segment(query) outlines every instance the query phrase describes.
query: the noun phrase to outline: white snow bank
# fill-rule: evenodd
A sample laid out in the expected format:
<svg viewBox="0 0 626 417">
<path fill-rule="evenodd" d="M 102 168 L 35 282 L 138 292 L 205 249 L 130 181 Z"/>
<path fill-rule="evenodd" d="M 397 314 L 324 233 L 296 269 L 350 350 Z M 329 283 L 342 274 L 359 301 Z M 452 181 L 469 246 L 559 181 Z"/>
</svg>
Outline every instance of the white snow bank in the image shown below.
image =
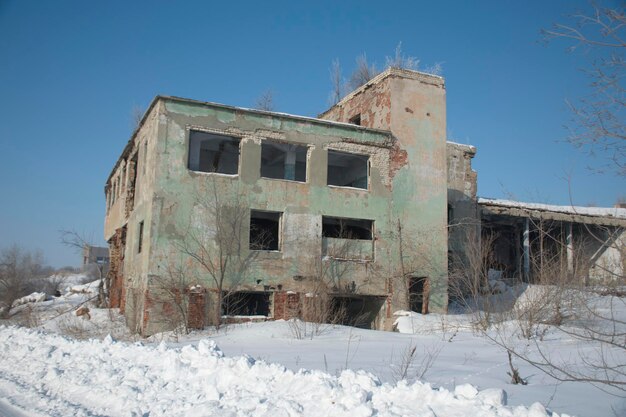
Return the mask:
<svg viewBox="0 0 626 417">
<path fill-rule="evenodd" d="M 18 306 L 21 305 L 29 303 L 35 303 L 45 301 L 47 295 L 43 292 L 33 292 L 33 293 L 15 300 L 12 304 L 13 308 Z"/>
<path fill-rule="evenodd" d="M 509 200 L 484 198 L 479 198 L 477 203 L 506 207 L 511 207 L 534 210 L 548 211 L 572 214 L 595 216 L 602 216 L 620 218 L 626 219 L 626 209 L 622 208 L 589 207 L 575 206 L 568 206 L 552 205 L 537 203 L 532 203 Z"/>
<path fill-rule="evenodd" d="M 188 345 L 181 348 L 171 348 L 162 343 L 155 347 L 114 342 L 110 337 L 103 340 L 78 341 L 17 327 L 0 327 L 0 386 L 6 399 L 14 407 L 43 415 L 172 416 L 403 416 L 480 416 L 541 417 L 549 415 L 539 403 L 528 407 L 506 407 L 505 392 L 498 390 L 479 391 L 471 385 L 460 385 L 452 392 L 419 382 L 413 383 L 383 384 L 373 375 L 364 371 L 345 370 L 338 377 L 319 371 L 292 372 L 279 365 L 256 361 L 248 356 L 228 358 L 208 339 L 200 340 L 197 346 Z"/>
<path fill-rule="evenodd" d="M 77 294 L 95 294 L 98 292 L 98 288 L 100 281 L 96 280 L 94 281 L 83 284 L 77 285 L 73 285 L 66 288 L 66 292 L 72 294 L 72 293 Z"/>
</svg>

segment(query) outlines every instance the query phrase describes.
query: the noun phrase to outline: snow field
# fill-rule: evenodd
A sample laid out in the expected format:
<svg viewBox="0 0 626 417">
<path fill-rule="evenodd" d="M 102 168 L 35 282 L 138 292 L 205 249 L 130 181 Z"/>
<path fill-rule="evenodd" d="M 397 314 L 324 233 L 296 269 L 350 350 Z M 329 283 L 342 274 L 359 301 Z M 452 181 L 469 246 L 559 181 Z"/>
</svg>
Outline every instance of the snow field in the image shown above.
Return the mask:
<svg viewBox="0 0 626 417">
<path fill-rule="evenodd" d="M 172 348 L 163 343 L 155 346 L 117 342 L 108 337 L 103 340 L 79 341 L 18 327 L 0 327 L 0 394 L 22 415 L 189 416 L 379 416 L 480 416 L 541 417 L 550 415 L 538 402 L 530 406 L 506 407 L 506 393 L 499 389 L 478 390 L 469 384 L 459 385 L 452 391 L 434 388 L 423 382 L 389 384 L 364 371 L 343 370 L 337 377 L 321 371 L 291 371 L 280 365 L 267 363 L 247 356 L 225 357 L 212 340 L 204 339 L 194 345 Z M 26 411 L 21 390 L 32 390 L 33 404 Z"/>
</svg>

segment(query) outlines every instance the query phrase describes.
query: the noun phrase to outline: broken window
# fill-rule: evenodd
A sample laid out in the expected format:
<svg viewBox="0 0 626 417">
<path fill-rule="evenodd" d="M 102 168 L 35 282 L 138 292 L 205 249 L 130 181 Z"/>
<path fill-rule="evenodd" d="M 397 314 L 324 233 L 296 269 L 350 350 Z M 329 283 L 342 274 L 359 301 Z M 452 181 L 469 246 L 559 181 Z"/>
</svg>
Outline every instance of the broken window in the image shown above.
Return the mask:
<svg viewBox="0 0 626 417">
<path fill-rule="evenodd" d="M 138 240 L 137 253 L 141 253 L 142 249 L 143 239 L 143 235 L 144 223 L 142 220 L 139 224 L 138 236 Z"/>
<path fill-rule="evenodd" d="M 223 313 L 228 316 L 270 316 L 270 292 L 248 292 L 238 291 L 227 295 L 223 300 L 222 305 Z"/>
<path fill-rule="evenodd" d="M 349 123 L 356 125 L 361 125 L 361 113 L 357 114 L 351 118 L 349 119 Z"/>
<path fill-rule="evenodd" d="M 280 221 L 281 213 L 277 212 L 272 212 L 252 210 L 250 216 L 250 231 L 249 248 L 252 250 L 265 250 L 276 251 L 280 250 Z"/>
<path fill-rule="evenodd" d="M 233 137 L 190 130 L 188 168 L 195 171 L 220 173 L 233 175 L 238 173 L 239 155 L 239 147 L 240 139 Z"/>
<path fill-rule="evenodd" d="M 385 298 L 373 296 L 333 296 L 331 304 L 331 311 L 330 315 L 335 323 L 345 325 L 368 329 L 372 329 L 376 328 L 376 318 L 385 304 Z"/>
<path fill-rule="evenodd" d="M 323 216 L 322 223 L 322 237 L 346 239 L 372 240 L 373 220 L 352 219 L 332 217 Z"/>
<path fill-rule="evenodd" d="M 423 314 L 428 314 L 428 308 L 429 286 L 429 281 L 427 277 L 410 277 L 408 282 L 409 302 L 409 307 L 411 311 L 417 312 Z"/>
<path fill-rule="evenodd" d="M 261 169 L 261 176 L 266 178 L 283 179 L 304 182 L 306 181 L 306 169 L 307 147 L 305 146 L 264 141 L 262 144 Z"/>
<path fill-rule="evenodd" d="M 368 189 L 368 156 L 337 151 L 328 150 L 328 163 L 327 184 L 329 185 L 350 187 Z"/>
</svg>

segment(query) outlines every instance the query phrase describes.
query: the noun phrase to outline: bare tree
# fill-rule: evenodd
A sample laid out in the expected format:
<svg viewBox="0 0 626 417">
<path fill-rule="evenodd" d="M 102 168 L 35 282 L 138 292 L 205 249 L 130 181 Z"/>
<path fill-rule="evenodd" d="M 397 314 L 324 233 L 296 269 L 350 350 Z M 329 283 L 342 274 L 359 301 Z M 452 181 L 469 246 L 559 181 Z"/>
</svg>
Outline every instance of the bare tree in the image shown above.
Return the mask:
<svg viewBox="0 0 626 417">
<path fill-rule="evenodd" d="M 599 282 L 589 283 L 587 277 L 589 269 L 588 260 L 580 259 L 573 265 L 563 256 L 574 247 L 580 250 L 590 243 L 582 239 L 572 245 L 565 242 L 554 223 L 540 219 L 531 219 L 534 238 L 531 242 L 532 251 L 530 258 L 532 285 L 511 279 L 509 284 L 518 284 L 516 292 L 518 299 L 512 300 L 508 297 L 499 298 L 487 272 L 492 264 L 490 254 L 496 241 L 490 243 L 483 234 L 479 251 L 468 247 L 469 259 L 476 252 L 476 261 L 457 262 L 455 266 L 461 271 L 451 275 L 451 282 L 457 282 L 450 289 L 460 294 L 457 298 L 465 297 L 466 305 L 473 307 L 482 324 L 476 327 L 488 338 L 506 350 L 508 354 L 533 366 L 557 380 L 588 383 L 615 395 L 623 395 L 626 388 L 626 322 L 619 312 L 626 310 L 626 293 L 619 290 L 626 281 L 623 269 L 616 269 L 608 282 L 609 286 Z M 579 346 L 578 355 L 560 355 L 543 339 L 549 332 L 563 335 Z M 612 239 L 610 233 L 602 234 L 588 227 L 587 239 L 595 240 L 595 246 L 609 246 L 621 252 L 617 256 L 625 260 L 626 254 L 619 239 Z M 510 375 L 515 378 L 513 366 Z M 510 326 L 513 321 L 519 326 Z"/>
<path fill-rule="evenodd" d="M 623 2 L 615 3 L 614 8 L 601 6 L 594 2 L 590 2 L 590 11 L 574 13 L 567 23 L 556 23 L 552 28 L 541 30 L 545 40 L 563 39 L 571 43 L 569 50 L 585 49 L 591 60 L 590 65 L 585 71 L 589 79 L 590 94 L 576 102 L 566 102 L 572 111 L 573 118 L 569 128 L 568 142 L 592 156 L 598 156 L 609 161 L 597 170 L 608 169 L 622 176 L 626 175 L 626 91 L 625 80 L 626 60 L 624 55 L 626 50 L 626 8 Z"/>
<path fill-rule="evenodd" d="M 386 67 L 388 68 L 399 69 L 418 70 L 419 66 L 420 60 L 414 57 L 409 56 L 405 56 L 402 51 L 402 42 L 399 42 L 396 47 L 394 56 L 392 57 L 386 56 Z"/>
<path fill-rule="evenodd" d="M 0 251 L 0 318 L 8 318 L 11 309 L 15 300 L 28 294 L 31 289 L 30 284 L 33 279 L 42 277 L 43 270 L 43 256 L 41 252 L 37 251 L 28 251 L 17 245 L 13 245 Z"/>
<path fill-rule="evenodd" d="M 88 264 L 86 272 L 95 274 L 95 278 L 99 280 L 98 291 L 98 307 L 108 307 L 108 294 L 110 287 L 110 280 L 107 274 L 107 264 L 95 262 L 97 263 Z M 78 252 L 81 253 L 89 246 L 93 246 L 91 240 L 74 230 L 60 230 L 61 239 L 61 243 Z"/>
<path fill-rule="evenodd" d="M 259 110 L 268 111 L 274 111 L 275 109 L 274 105 L 273 92 L 270 88 L 264 92 L 262 94 L 257 100 L 255 108 Z"/>
<path fill-rule="evenodd" d="M 175 332 L 182 331 L 183 334 L 188 334 L 192 326 L 190 322 L 189 311 L 189 299 L 190 291 L 196 287 L 197 281 L 191 272 L 189 266 L 181 259 L 171 259 L 166 266 L 166 270 L 164 276 L 153 276 L 151 286 L 152 297 L 159 302 L 163 311 L 162 316 L 168 327 Z"/>
<path fill-rule="evenodd" d="M 130 126 L 132 131 L 134 131 L 139 128 L 139 126 L 143 117 L 145 111 L 141 106 L 137 105 L 133 105 L 131 109 L 130 118 Z"/>
<path fill-rule="evenodd" d="M 330 76 L 332 87 L 330 99 L 331 105 L 334 105 L 338 103 L 344 95 L 345 89 L 345 83 L 343 79 L 342 74 L 340 63 L 338 59 L 334 59 L 332 62 L 330 72 Z"/>
<path fill-rule="evenodd" d="M 300 265 L 300 279 L 307 288 L 307 294 L 301 302 L 299 314 L 302 320 L 290 320 L 290 330 L 297 339 L 310 338 L 322 334 L 326 329 L 335 324 L 357 325 L 362 324 L 367 320 L 365 312 L 348 317 L 347 306 L 337 301 L 337 297 L 348 296 L 358 291 L 355 282 L 347 279 L 354 271 L 355 265 L 360 262 L 368 262 L 359 258 L 361 258 L 357 241 L 344 223 L 340 222 L 335 232 L 336 238 L 325 238 L 324 250 L 322 256 L 316 257 L 307 257 Z M 368 282 L 366 278 L 361 284 L 364 285 Z"/>
<path fill-rule="evenodd" d="M 265 247 L 262 242 L 269 238 L 262 232 L 249 237 L 246 232 L 250 211 L 247 205 L 242 202 L 236 189 L 228 199 L 213 180 L 206 190 L 198 191 L 193 215 L 182 238 L 175 243 L 176 249 L 183 255 L 192 260 L 199 273 L 209 278 L 215 298 L 210 317 L 218 329 L 222 323 L 222 308 L 225 301 L 247 277 L 259 251 L 254 249 Z M 199 285 L 203 279 L 194 278 Z M 188 277 L 182 282 L 189 284 Z"/>
<path fill-rule="evenodd" d="M 377 65 L 368 63 L 366 54 L 364 53 L 356 57 L 356 68 L 352 73 L 349 80 L 349 89 L 354 90 L 361 86 L 365 84 L 381 72 L 375 67 Z"/>
</svg>

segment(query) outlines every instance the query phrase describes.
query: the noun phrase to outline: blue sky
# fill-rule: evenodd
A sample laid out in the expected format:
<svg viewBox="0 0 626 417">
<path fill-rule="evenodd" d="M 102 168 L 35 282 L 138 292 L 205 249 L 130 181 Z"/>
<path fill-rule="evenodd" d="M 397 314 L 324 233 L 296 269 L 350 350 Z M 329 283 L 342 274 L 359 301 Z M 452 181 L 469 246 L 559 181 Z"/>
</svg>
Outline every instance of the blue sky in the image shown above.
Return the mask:
<svg viewBox="0 0 626 417">
<path fill-rule="evenodd" d="M 419 58 L 425 66 L 441 61 L 446 79 L 449 140 L 476 145 L 479 151 L 474 161 L 481 196 L 561 204 L 612 206 L 626 191 L 626 180 L 609 174 L 597 175 L 585 168 L 594 161 L 564 142 L 569 115 L 564 99 L 576 99 L 587 93 L 585 76 L 580 69 L 588 65 L 589 57 L 582 51 L 567 54 L 565 42 L 542 43 L 539 30 L 566 19 L 567 14 L 588 6 L 585 1 L 419 1 L 382 3 L 378 1 L 250 2 L 163 1 L 47 2 L 0 0 L 0 248 L 16 243 L 28 248 L 40 248 L 52 266 L 79 264 L 80 256 L 59 244 L 59 229 L 75 229 L 104 244 L 102 236 L 104 211 L 104 183 L 130 135 L 133 107 L 145 108 L 156 94 L 165 94 L 252 108 L 261 94 L 271 88 L 277 111 L 314 116 L 327 108 L 331 86 L 329 74 L 332 59 L 339 59 L 347 78 L 357 55 L 364 53 L 380 67 L 401 40 L 404 54 Z"/>
</svg>

